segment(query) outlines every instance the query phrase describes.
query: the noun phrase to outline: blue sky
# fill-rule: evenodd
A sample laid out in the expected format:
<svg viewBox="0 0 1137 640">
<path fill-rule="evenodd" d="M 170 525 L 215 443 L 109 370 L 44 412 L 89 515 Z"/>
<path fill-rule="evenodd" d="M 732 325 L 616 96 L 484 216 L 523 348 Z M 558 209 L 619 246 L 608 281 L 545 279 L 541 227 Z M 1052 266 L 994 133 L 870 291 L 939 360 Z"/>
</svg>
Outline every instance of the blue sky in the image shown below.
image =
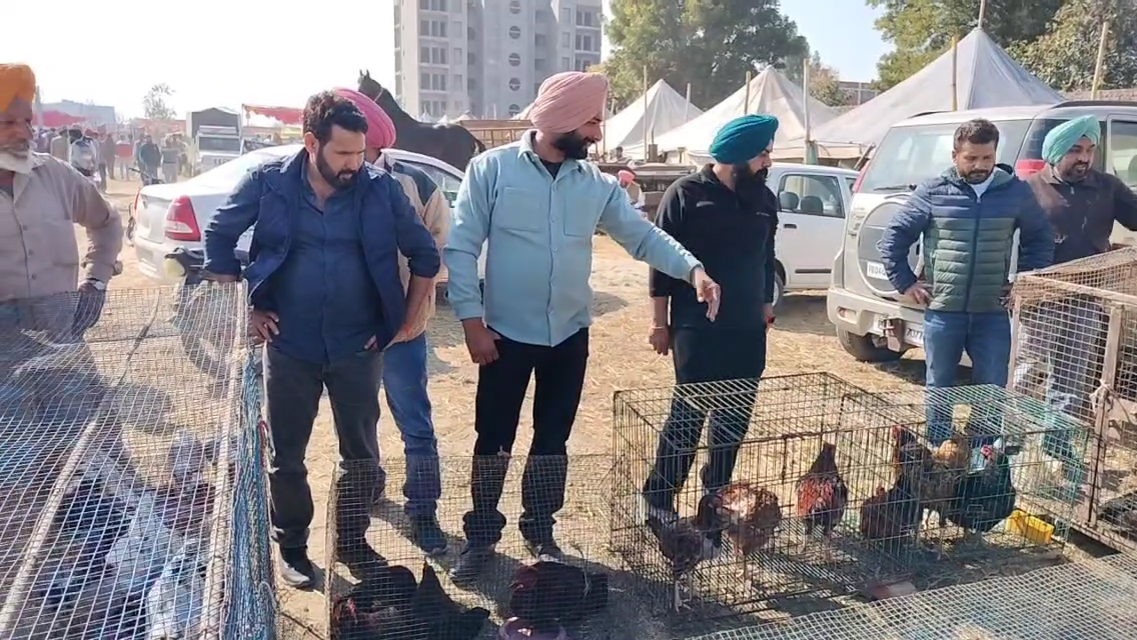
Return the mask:
<svg viewBox="0 0 1137 640">
<path fill-rule="evenodd" d="M 46 26 L 42 4 L 12 1 L 4 9 L 4 21 L 22 27 L 7 29 L 0 41 L 0 61 L 23 61 L 35 68 L 45 101 L 68 99 L 111 105 L 131 116 L 141 113 L 141 97 L 154 83 L 165 82 L 176 90 L 172 105 L 180 112 L 210 106 L 236 107 L 242 104 L 301 105 L 308 95 L 331 86 L 354 86 L 358 68 L 369 68 L 375 76 L 393 85 L 392 26 L 392 0 L 374 0 L 352 4 L 349 12 L 341 3 L 315 24 L 304 22 L 314 17 L 302 4 L 245 2 L 229 0 L 198 0 L 190 4 L 165 0 L 114 0 L 101 10 L 93 10 L 88 0 L 52 0 L 52 15 L 81 16 L 86 40 L 72 30 L 52 33 Z M 859 0 L 782 0 L 783 11 L 794 19 L 815 50 L 847 80 L 864 81 L 874 79 L 876 59 L 889 50 L 872 26 L 876 15 Z"/>
</svg>

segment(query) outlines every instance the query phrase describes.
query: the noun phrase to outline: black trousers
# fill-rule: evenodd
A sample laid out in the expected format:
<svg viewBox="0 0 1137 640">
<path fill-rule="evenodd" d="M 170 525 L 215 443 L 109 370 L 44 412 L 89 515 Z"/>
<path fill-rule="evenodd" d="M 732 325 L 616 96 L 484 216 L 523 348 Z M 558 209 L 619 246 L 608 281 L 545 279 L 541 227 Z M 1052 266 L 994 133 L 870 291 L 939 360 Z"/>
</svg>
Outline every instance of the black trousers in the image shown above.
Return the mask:
<svg viewBox="0 0 1137 640">
<path fill-rule="evenodd" d="M 477 435 L 471 479 L 472 509 L 464 516 L 464 530 L 468 543 L 474 546 L 489 546 L 500 540 L 507 519 L 497 508 L 501 498 L 523 403 L 531 375 L 536 379 L 533 413 L 534 434 L 522 480 L 522 503 L 524 511 L 519 526 L 524 537 L 534 543 L 551 542 L 556 513 L 563 507 L 567 470 L 567 444 L 580 402 L 588 356 L 588 331 L 587 327 L 554 347 L 520 343 L 504 337 L 497 343 L 499 358 L 491 364 L 480 367 L 476 398 L 475 427 Z"/>
<path fill-rule="evenodd" d="M 336 514 L 338 546 L 345 550 L 361 545 L 370 522 L 370 503 L 378 482 L 379 451 L 377 428 L 380 412 L 378 395 L 382 371 L 382 352 L 366 351 L 328 365 L 312 363 L 290 357 L 270 346 L 264 349 L 264 378 L 266 398 L 266 416 L 272 440 L 272 466 L 269 476 L 273 538 L 281 548 L 306 548 L 314 507 L 305 464 L 305 455 L 324 386 L 328 392 L 338 441 L 342 472 L 337 482 Z"/>
<path fill-rule="evenodd" d="M 707 436 L 708 462 L 701 471 L 702 488 L 708 491 L 717 490 L 730 482 L 741 443 L 747 435 L 756 396 L 756 381 L 764 372 L 766 357 L 766 332 L 765 328 L 752 330 L 714 329 L 678 329 L 673 331 L 671 344 L 677 384 L 737 380 L 747 380 L 749 384 L 732 385 L 715 394 L 703 394 L 701 405 L 712 397 L 721 407 L 708 410 L 695 404 L 680 392 L 673 395 L 669 414 L 658 442 L 654 465 L 642 490 L 650 506 L 666 510 L 674 509 L 675 495 L 684 485 L 692 467 L 705 422 L 709 424 Z"/>
</svg>

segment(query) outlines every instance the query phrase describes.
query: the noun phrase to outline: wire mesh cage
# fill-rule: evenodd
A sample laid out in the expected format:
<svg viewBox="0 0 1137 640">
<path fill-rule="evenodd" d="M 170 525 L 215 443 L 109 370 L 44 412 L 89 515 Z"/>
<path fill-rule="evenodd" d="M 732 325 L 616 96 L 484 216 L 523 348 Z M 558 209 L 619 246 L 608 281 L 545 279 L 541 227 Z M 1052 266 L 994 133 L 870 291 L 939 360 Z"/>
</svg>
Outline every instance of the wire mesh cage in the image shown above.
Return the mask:
<svg viewBox="0 0 1137 640">
<path fill-rule="evenodd" d="M 610 455 L 488 457 L 444 456 L 437 462 L 441 475 L 441 494 L 435 512 L 447 549 L 428 544 L 420 529 L 422 510 L 396 494 L 431 471 L 431 462 L 395 456 L 384 460 L 381 474 L 371 462 L 343 465 L 331 489 L 328 511 L 329 637 L 344 640 L 379 637 L 374 629 L 383 625 L 385 638 L 557 638 L 562 631 L 575 640 L 628 638 L 667 639 L 663 626 L 641 604 L 646 589 L 607 549 Z M 454 575 L 467 541 L 495 540 L 499 525 L 501 535 L 485 565 L 473 575 Z M 384 568 L 347 567 L 343 559 L 359 557 L 362 543 L 356 533 L 362 508 L 369 528 L 363 540 L 388 563 Z M 382 496 L 361 504 L 355 489 L 346 485 L 352 478 L 365 486 L 386 488 Z M 549 515 L 556 519 L 552 535 L 563 555 L 546 546 L 536 545 Z M 557 508 L 561 476 L 565 478 L 564 507 Z M 497 481 L 502 496 L 494 512 L 491 498 Z M 476 484 L 480 509 L 472 508 Z M 445 629 L 444 635 L 414 634 Z"/>
<path fill-rule="evenodd" d="M 861 454 L 861 458 L 844 471 L 851 485 L 872 488 L 849 502 L 858 515 L 858 529 L 862 539 L 888 549 L 892 558 L 911 576 L 930 576 L 933 581 L 970 579 L 958 573 L 974 568 L 980 578 L 1028 570 L 1057 553 L 1065 539 L 1076 509 L 1077 481 L 1089 443 L 1089 429 L 1073 425 L 1058 434 L 1054 427 L 1055 408 L 995 385 L 919 390 L 906 389 L 848 397 L 844 417 L 852 423 L 867 424 L 872 420 L 857 414 L 875 415 L 877 425 L 840 432 L 837 441 L 839 449 Z M 1061 437 L 1069 454 L 1062 463 L 1045 454 L 1051 438 Z"/>
<path fill-rule="evenodd" d="M 1064 431 L 1063 422 L 1091 426 L 1094 440 L 1086 474 L 1082 479 L 1082 502 L 1076 524 L 1081 531 L 1110 545 L 1137 549 L 1137 347 L 1137 247 L 1129 247 L 1018 276 L 1014 288 L 1014 313 L 1012 361 L 1015 390 L 1042 400 L 1062 412 L 1054 417 L 1057 431 Z M 1067 454 L 1063 440 L 1054 437 L 1047 442 L 1046 454 L 1061 461 Z"/>
<path fill-rule="evenodd" d="M 195 316 L 186 318 L 173 289 L 162 288 L 65 295 L 0 303 L 0 638 L 271 638 L 274 630 L 272 579 L 268 556 L 263 429 L 258 428 L 259 390 L 244 340 L 244 294 L 240 285 L 210 286 Z M 219 336 L 216 355 L 229 369 L 226 386 L 218 389 L 216 371 L 203 371 L 183 349 L 183 331 Z"/>
<path fill-rule="evenodd" d="M 845 640 L 1016 640 L 1024 637 L 1039 640 L 1128 640 L 1137 622 L 1137 609 L 1132 604 L 1137 595 L 1137 556 L 1119 554 L 1105 558 L 1038 569 L 1021 575 L 995 578 L 972 584 L 955 586 L 843 609 L 805 615 L 783 624 L 746 627 L 699 636 L 692 640 L 825 640 L 836 637 Z"/>
<path fill-rule="evenodd" d="M 889 557 L 860 544 L 847 520 L 854 496 L 872 489 L 852 486 L 842 470 L 861 466 L 864 452 L 842 446 L 841 431 L 880 423 L 879 416 L 862 410 L 846 415 L 849 399 L 868 393 L 831 375 L 819 373 L 617 392 L 614 401 L 614 459 L 611 546 L 635 573 L 646 577 L 649 584 L 668 584 L 667 601 L 673 610 L 693 606 L 698 613 L 755 613 L 774 602 L 784 610 L 792 599 L 809 594 L 820 597 L 848 595 L 891 565 Z M 693 468 L 699 468 L 699 480 L 687 478 Z"/>
</svg>

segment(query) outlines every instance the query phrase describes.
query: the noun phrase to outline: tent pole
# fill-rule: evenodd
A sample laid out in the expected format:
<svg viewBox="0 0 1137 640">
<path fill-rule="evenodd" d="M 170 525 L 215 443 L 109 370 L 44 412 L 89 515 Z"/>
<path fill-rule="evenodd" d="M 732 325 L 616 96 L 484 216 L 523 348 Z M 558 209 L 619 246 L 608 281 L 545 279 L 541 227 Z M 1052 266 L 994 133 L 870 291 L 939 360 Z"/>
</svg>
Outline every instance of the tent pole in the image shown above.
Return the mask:
<svg viewBox="0 0 1137 640">
<path fill-rule="evenodd" d="M 747 71 L 745 78 L 745 95 L 743 109 L 743 115 L 749 114 L 750 87 L 751 83 L 752 75 L 750 71 Z"/>
<path fill-rule="evenodd" d="M 951 110 L 954 111 L 958 110 L 958 88 L 957 84 L 958 68 L 958 36 L 953 36 L 951 48 L 952 54 L 951 101 Z"/>
<path fill-rule="evenodd" d="M 691 94 L 692 88 L 691 83 L 687 83 L 686 88 L 686 99 L 684 111 L 684 116 L 683 123 L 689 121 L 689 110 L 691 103 Z"/>
<path fill-rule="evenodd" d="M 980 0 L 978 19 L 977 24 L 977 28 L 981 30 L 983 29 L 984 25 L 987 6 L 987 0 Z"/>
<path fill-rule="evenodd" d="M 648 99 L 648 67 L 644 64 L 642 81 L 643 89 L 643 116 L 644 120 L 642 125 L 643 129 L 644 147 L 644 159 L 646 163 L 649 159 L 649 155 L 650 151 L 649 147 L 652 142 L 652 123 L 646 120 L 649 116 L 648 109 L 649 104 Z"/>
<path fill-rule="evenodd" d="M 1091 92 L 1091 99 L 1097 100 L 1104 72 L 1104 62 L 1106 50 L 1109 27 L 1108 19 L 1103 21 L 1101 28 L 1101 33 L 1092 83 Z"/>
<path fill-rule="evenodd" d="M 803 159 L 807 165 L 810 161 L 810 131 L 811 127 L 809 106 L 810 98 L 809 85 L 810 87 L 810 59 L 808 58 L 803 61 L 803 101 L 802 105 L 803 113 L 804 137 L 804 150 Z"/>
</svg>

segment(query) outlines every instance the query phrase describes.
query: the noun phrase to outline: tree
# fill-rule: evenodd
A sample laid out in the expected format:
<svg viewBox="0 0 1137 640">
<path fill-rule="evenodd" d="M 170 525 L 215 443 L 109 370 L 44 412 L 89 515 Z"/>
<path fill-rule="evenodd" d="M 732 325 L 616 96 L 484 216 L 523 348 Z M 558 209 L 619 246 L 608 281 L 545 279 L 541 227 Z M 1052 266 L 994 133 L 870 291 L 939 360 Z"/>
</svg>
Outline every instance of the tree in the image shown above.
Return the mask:
<svg viewBox="0 0 1137 640">
<path fill-rule="evenodd" d="M 819 53 L 815 51 L 809 57 L 809 90 L 812 97 L 829 106 L 845 106 L 853 103 L 853 96 L 841 88 L 839 83 L 840 79 L 836 69 L 823 63 Z M 804 59 L 800 58 L 786 60 L 784 75 L 793 82 L 800 85 L 803 81 Z"/>
<path fill-rule="evenodd" d="M 806 39 L 798 34 L 796 24 L 780 13 L 778 0 L 611 0 L 612 18 L 606 29 L 615 51 L 602 67 L 611 82 L 611 96 L 619 109 L 643 93 L 643 75 L 645 64 L 651 81 L 662 78 L 677 89 L 691 83 L 693 103 L 704 108 L 711 106 L 739 88 L 747 73 L 763 65 L 780 62 L 790 56 L 808 54 Z"/>
<path fill-rule="evenodd" d="M 1021 43 L 1011 49 L 1011 53 L 1042 80 L 1057 90 L 1065 92 L 1091 89 L 1103 21 L 1109 21 L 1101 89 L 1126 88 L 1137 85 L 1137 12 L 1122 9 L 1131 3 L 1122 0 L 1068 0 L 1050 23 L 1046 33 L 1032 42 Z"/>
<path fill-rule="evenodd" d="M 160 83 L 152 86 L 144 96 L 142 102 L 144 111 L 144 115 L 147 119 L 156 120 L 173 119 L 176 115 L 174 109 L 167 104 L 167 99 L 173 95 L 173 91 L 166 83 Z"/>
<path fill-rule="evenodd" d="M 884 13 L 875 23 L 885 40 L 894 44 L 895 50 L 883 56 L 878 64 L 877 89 L 885 90 L 899 83 L 925 66 L 949 48 L 953 36 L 964 37 L 977 26 L 981 0 L 866 0 L 867 6 L 884 9 Z M 985 33 L 1004 49 L 1013 43 L 1034 40 L 1046 32 L 1047 25 L 1063 4 L 1063 0 L 988 0 L 984 26 Z"/>
</svg>

